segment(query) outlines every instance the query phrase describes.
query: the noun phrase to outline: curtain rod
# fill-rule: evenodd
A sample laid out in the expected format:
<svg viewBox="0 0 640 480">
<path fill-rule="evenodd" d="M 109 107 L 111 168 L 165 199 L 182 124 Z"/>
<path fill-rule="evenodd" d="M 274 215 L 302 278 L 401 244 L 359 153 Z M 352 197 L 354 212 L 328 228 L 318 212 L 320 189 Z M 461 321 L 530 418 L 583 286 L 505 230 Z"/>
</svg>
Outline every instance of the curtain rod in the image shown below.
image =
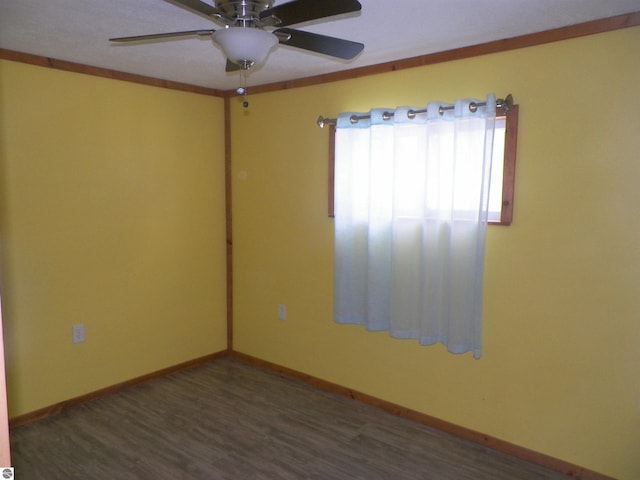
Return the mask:
<svg viewBox="0 0 640 480">
<path fill-rule="evenodd" d="M 504 109 L 505 113 L 514 105 L 514 101 L 512 95 L 509 93 L 505 99 L 496 99 L 496 107 Z M 320 128 L 324 128 L 325 125 L 336 125 L 338 119 L 334 118 L 326 118 L 322 116 L 319 116 L 316 123 Z M 369 119 L 370 115 L 367 114 L 363 115 L 351 115 L 350 120 L 351 124 L 355 124 L 360 120 Z M 426 113 L 428 109 L 422 109 L 418 110 L 409 110 L 407 113 L 408 118 L 413 119 L 416 115 Z M 471 112 L 475 112 L 479 106 L 486 106 L 486 102 L 472 102 L 468 105 Z M 384 112 L 382 116 L 383 120 L 389 120 L 394 116 L 394 112 Z M 445 110 L 452 110 L 456 107 L 452 106 L 441 106 L 439 112 L 441 116 Z"/>
</svg>

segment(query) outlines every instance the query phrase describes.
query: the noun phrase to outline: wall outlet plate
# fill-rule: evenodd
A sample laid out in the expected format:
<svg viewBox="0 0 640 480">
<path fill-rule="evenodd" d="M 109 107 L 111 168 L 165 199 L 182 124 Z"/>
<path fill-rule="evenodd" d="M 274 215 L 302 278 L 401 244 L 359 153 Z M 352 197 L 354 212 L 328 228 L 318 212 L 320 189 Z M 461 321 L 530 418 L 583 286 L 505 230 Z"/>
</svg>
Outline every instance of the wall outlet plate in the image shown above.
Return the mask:
<svg viewBox="0 0 640 480">
<path fill-rule="evenodd" d="M 278 307 L 278 319 L 281 320 L 286 320 L 286 305 L 283 304 L 279 304 Z"/>
<path fill-rule="evenodd" d="M 80 343 L 85 341 L 85 333 L 84 324 L 76 324 L 78 325 L 73 325 L 72 330 L 72 343 Z"/>
</svg>

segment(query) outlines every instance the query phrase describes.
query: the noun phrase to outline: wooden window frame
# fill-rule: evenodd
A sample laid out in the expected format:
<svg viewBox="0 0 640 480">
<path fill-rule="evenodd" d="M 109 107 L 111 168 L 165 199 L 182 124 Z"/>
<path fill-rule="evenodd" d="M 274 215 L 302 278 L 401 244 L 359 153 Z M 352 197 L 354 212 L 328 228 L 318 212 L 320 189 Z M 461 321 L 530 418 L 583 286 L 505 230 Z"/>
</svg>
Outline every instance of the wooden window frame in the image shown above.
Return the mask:
<svg viewBox="0 0 640 480">
<path fill-rule="evenodd" d="M 518 121 L 518 116 L 519 110 L 518 105 L 513 105 L 505 112 L 503 108 L 499 108 L 497 112 L 497 117 L 503 117 L 506 119 L 505 128 L 505 139 L 503 169 L 502 202 L 501 217 L 499 221 L 488 222 L 491 225 L 496 225 L 507 226 L 511 224 L 513 219 L 513 210 L 515 187 L 515 174 L 517 143 Z"/>
<path fill-rule="evenodd" d="M 518 120 L 518 105 L 513 105 L 505 112 L 501 106 L 496 112 L 498 118 L 505 118 L 505 136 L 502 191 L 502 203 L 501 216 L 499 221 L 490 221 L 489 225 L 496 225 L 507 226 L 511 224 L 513 219 L 513 210 L 515 187 L 515 173 L 517 142 Z M 335 204 L 334 199 L 335 177 L 335 140 L 336 126 L 333 124 L 329 124 L 329 151 L 328 174 L 328 215 L 331 219 L 335 217 Z"/>
</svg>

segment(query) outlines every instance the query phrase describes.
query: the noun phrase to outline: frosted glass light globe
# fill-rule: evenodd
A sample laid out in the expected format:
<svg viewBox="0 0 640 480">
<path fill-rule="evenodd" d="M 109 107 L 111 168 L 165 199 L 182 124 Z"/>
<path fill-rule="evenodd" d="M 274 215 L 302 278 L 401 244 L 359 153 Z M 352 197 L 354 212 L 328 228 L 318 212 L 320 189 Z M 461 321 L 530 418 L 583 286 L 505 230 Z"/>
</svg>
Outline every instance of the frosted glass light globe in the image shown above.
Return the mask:
<svg viewBox="0 0 640 480">
<path fill-rule="evenodd" d="M 275 46 L 278 42 L 277 37 L 271 33 L 257 28 L 237 27 L 230 27 L 222 30 L 218 30 L 213 33 L 213 41 L 219 45 L 223 50 L 228 59 L 244 68 L 249 68 L 250 66 L 264 62 L 269 53 Z"/>
</svg>

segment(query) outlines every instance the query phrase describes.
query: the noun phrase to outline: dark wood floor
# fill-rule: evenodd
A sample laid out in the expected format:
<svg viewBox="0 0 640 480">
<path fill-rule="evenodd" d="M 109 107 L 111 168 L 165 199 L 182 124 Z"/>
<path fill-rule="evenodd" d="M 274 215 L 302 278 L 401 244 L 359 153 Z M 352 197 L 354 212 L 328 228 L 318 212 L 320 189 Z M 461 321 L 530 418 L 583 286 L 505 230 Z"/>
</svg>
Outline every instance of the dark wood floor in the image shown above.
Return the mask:
<svg viewBox="0 0 640 480">
<path fill-rule="evenodd" d="M 236 480 L 253 479 L 364 479 L 493 480 L 568 479 L 563 475 L 454 437 L 369 406 L 257 368 L 227 357 L 202 366 L 137 386 L 97 401 L 72 408 L 55 416 L 11 430 L 12 460 L 20 480 L 230 479 Z"/>
</svg>

